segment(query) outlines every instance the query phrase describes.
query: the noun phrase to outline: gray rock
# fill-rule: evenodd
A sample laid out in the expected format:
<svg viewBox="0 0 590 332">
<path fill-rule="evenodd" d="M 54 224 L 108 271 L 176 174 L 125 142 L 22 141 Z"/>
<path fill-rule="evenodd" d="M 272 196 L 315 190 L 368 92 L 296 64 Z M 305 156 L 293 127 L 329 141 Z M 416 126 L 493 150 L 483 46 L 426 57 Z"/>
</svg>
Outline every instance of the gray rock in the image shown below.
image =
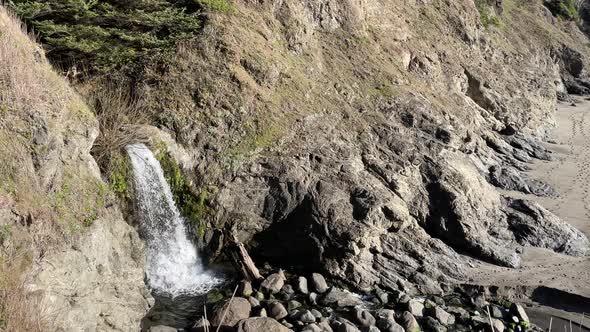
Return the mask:
<svg viewBox="0 0 590 332">
<path fill-rule="evenodd" d="M 385 332 L 404 332 L 404 328 L 400 325 L 393 319 L 385 318 L 379 318 L 376 323 L 380 331 Z"/>
<path fill-rule="evenodd" d="M 301 332 L 321 332 L 323 331 L 321 327 L 314 323 L 306 326 Z"/>
<path fill-rule="evenodd" d="M 241 296 L 246 298 L 252 295 L 253 293 L 253 291 L 251 283 L 248 281 L 241 281 L 238 288 L 238 292 L 237 293 Z"/>
<path fill-rule="evenodd" d="M 491 184 L 500 188 L 507 190 L 519 191 L 524 193 L 531 194 L 542 197 L 547 196 L 552 196 L 556 194 L 555 190 L 548 184 L 540 180 L 530 178 L 513 167 L 508 167 L 492 166 L 489 171 L 489 180 Z"/>
<path fill-rule="evenodd" d="M 301 303 L 295 300 L 290 300 L 292 301 L 288 301 L 287 305 L 287 309 L 289 312 L 296 309 L 301 307 L 302 305 Z"/>
<path fill-rule="evenodd" d="M 284 318 L 288 315 L 288 311 L 287 310 L 282 303 L 281 303 L 277 301 L 270 303 L 268 306 L 268 315 L 273 318 L 277 320 L 280 320 Z"/>
<path fill-rule="evenodd" d="M 493 331 L 500 332 L 504 332 L 505 328 L 505 326 L 503 322 L 499 319 L 492 318 L 492 321 Z"/>
<path fill-rule="evenodd" d="M 346 322 L 345 323 L 341 323 L 338 325 L 337 332 L 361 332 L 357 327 L 350 323 Z"/>
<path fill-rule="evenodd" d="M 493 306 L 490 306 L 490 312 L 492 317 L 498 319 L 503 319 L 503 310 L 499 307 L 495 305 L 491 305 Z"/>
<path fill-rule="evenodd" d="M 309 294 L 308 283 L 307 279 L 305 277 L 301 276 L 297 278 L 297 291 L 298 291 L 303 294 Z"/>
<path fill-rule="evenodd" d="M 240 297 L 236 297 L 226 301 L 220 305 L 216 306 L 211 321 L 212 326 L 217 326 L 219 325 L 232 327 L 236 326 L 239 321 L 250 317 L 251 307 L 250 303 L 247 299 Z M 222 318 L 225 312 L 225 316 L 222 322 Z"/>
<path fill-rule="evenodd" d="M 516 303 L 512 303 L 514 304 L 511 307 L 511 312 L 519 318 L 519 320 L 526 322 L 530 322 L 528 315 L 527 316 L 526 312 L 522 306 L 522 305 Z"/>
<path fill-rule="evenodd" d="M 450 314 L 440 307 L 438 306 L 434 306 L 436 307 L 432 307 L 425 310 L 426 314 L 427 315 L 436 319 L 442 324 L 446 326 L 447 325 L 454 324 L 455 319 L 453 315 Z"/>
<path fill-rule="evenodd" d="M 261 317 L 258 317 L 241 320 L 237 326 L 237 332 L 259 332 L 263 331 L 284 332 L 292 332 L 292 330 L 284 325 L 275 320 L 271 318 Z"/>
<path fill-rule="evenodd" d="M 411 299 L 407 304 L 406 308 L 409 313 L 416 317 L 423 317 L 424 305 L 418 301 L 414 299 Z"/>
<path fill-rule="evenodd" d="M 406 332 L 420 332 L 421 330 L 419 325 L 416 319 L 410 312 L 406 311 L 404 312 L 403 312 L 399 319 L 400 323 Z"/>
<path fill-rule="evenodd" d="M 381 304 L 387 304 L 389 301 L 389 294 L 386 292 L 380 289 L 377 289 L 375 293 Z"/>
<path fill-rule="evenodd" d="M 446 311 L 454 315 L 459 318 L 459 319 L 464 321 L 468 319 L 469 319 L 470 315 L 468 311 L 460 307 L 448 307 Z"/>
<path fill-rule="evenodd" d="M 325 279 L 321 274 L 317 273 L 313 273 L 311 276 L 311 283 L 313 287 L 317 292 L 321 294 L 326 292 L 329 288 L 327 283 Z"/>
<path fill-rule="evenodd" d="M 177 332 L 177 329 L 172 327 L 161 325 L 157 325 L 159 326 L 154 326 L 149 328 L 148 332 Z"/>
<path fill-rule="evenodd" d="M 282 287 L 281 292 L 291 295 L 295 293 L 295 291 L 291 285 L 290 284 L 286 284 Z"/>
<path fill-rule="evenodd" d="M 382 319 L 395 320 L 395 311 L 390 309 L 380 309 L 375 312 L 375 317 L 378 319 Z"/>
<path fill-rule="evenodd" d="M 426 317 L 424 321 L 424 324 L 425 330 L 435 332 L 446 332 L 447 328 L 440 323 L 440 322 L 432 317 Z"/>
<path fill-rule="evenodd" d="M 313 292 L 312 291 L 309 295 L 309 300 L 311 304 L 317 304 L 318 294 Z"/>
<path fill-rule="evenodd" d="M 354 317 L 358 323 L 361 327 L 369 327 L 375 325 L 376 321 L 376 320 L 371 313 L 367 310 L 359 308 L 355 308 L 354 307 L 353 312 Z"/>
<path fill-rule="evenodd" d="M 310 310 L 313 315 L 318 319 L 322 318 L 323 316 L 321 312 L 315 309 L 312 309 Z"/>
<path fill-rule="evenodd" d="M 574 256 L 586 256 L 590 251 L 590 241 L 583 233 L 572 226 L 564 222 L 548 210 L 533 202 L 520 199 L 506 198 L 506 212 L 508 216 L 508 222 L 515 237 L 519 244 L 526 246 L 533 246 L 543 248 L 550 249 L 556 252 Z"/>
<path fill-rule="evenodd" d="M 257 307 L 261 306 L 260 305 L 260 301 L 257 299 L 251 296 L 247 298 L 249 302 L 250 303 L 252 308 Z"/>
<path fill-rule="evenodd" d="M 329 321 L 325 319 L 322 319 L 317 325 L 320 327 L 322 332 L 333 332 L 333 330 L 329 323 Z"/>
<path fill-rule="evenodd" d="M 259 307 L 260 308 L 252 309 L 252 316 L 257 317 L 268 317 L 266 309 Z"/>
<path fill-rule="evenodd" d="M 335 288 L 331 288 L 329 291 L 324 294 L 320 299 L 320 303 L 327 306 L 334 305 L 338 307 L 351 307 L 362 304 L 362 300 L 359 297 L 352 293 Z"/>
<path fill-rule="evenodd" d="M 279 292 L 283 287 L 285 283 L 286 279 L 282 270 L 281 270 L 277 273 L 275 273 L 270 275 L 262 282 L 260 287 L 263 291 L 271 294 L 275 294 Z"/>
<path fill-rule="evenodd" d="M 315 322 L 316 321 L 316 317 L 308 310 L 306 310 L 299 315 L 298 320 L 306 324 L 310 324 Z"/>
</svg>

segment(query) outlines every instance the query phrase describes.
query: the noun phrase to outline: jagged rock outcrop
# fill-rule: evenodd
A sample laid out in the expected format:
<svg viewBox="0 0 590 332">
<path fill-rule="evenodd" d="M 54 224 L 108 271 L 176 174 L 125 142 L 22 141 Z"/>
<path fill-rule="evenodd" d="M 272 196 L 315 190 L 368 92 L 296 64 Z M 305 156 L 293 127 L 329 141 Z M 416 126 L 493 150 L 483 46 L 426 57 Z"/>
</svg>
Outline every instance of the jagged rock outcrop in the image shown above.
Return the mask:
<svg viewBox="0 0 590 332">
<path fill-rule="evenodd" d="M 321 270 L 357 287 L 413 288 L 412 283 L 427 292 L 440 292 L 439 282 L 462 279 L 465 265 L 472 261 L 461 253 L 468 252 L 476 258 L 513 268 L 519 265 L 520 245 L 533 245 L 568 253 L 550 240 L 542 241 L 546 236 L 568 237 L 572 230 L 549 214 L 540 213 L 520 224 L 535 223 L 536 239 L 511 226 L 515 214 L 493 186 L 541 195 L 558 195 L 546 184 L 523 175 L 532 160 L 552 158 L 540 142 L 552 127 L 558 92 L 564 92 L 564 73 L 575 74 L 587 63 L 585 51 L 578 47 L 587 41 L 575 27 L 557 21 L 539 3 L 521 2 L 494 10 L 505 29 L 484 26 L 473 0 L 393 1 L 383 4 L 377 1 L 347 2 L 331 1 L 297 1 L 237 2 L 236 14 L 212 14 L 201 40 L 186 44 L 159 83 L 142 90 L 168 124 L 162 125 L 193 153 L 199 165 L 189 170 L 203 189 L 213 185 L 219 189 L 208 203 L 215 212 L 207 220 L 213 229 L 234 228 L 258 259 L 308 270 Z M 211 229 L 203 238 L 211 256 L 218 255 L 221 231 Z M 196 112 L 208 118 L 203 123 L 185 115 Z M 195 79 L 191 73 L 204 73 Z M 581 238 L 576 247 L 585 245 Z"/>
<path fill-rule="evenodd" d="M 0 266 L 3 281 L 0 285 L 0 296 L 2 321 L 0 328 L 9 331 L 127 331 L 136 330 L 142 317 L 148 309 L 152 300 L 143 282 L 143 246 L 135 230 L 127 224 L 118 210 L 106 184 L 102 182 L 98 168 L 89 151 L 98 133 L 98 122 L 81 99 L 59 74 L 53 71 L 42 51 L 21 29 L 21 24 L 0 5 L 0 226 L 4 231 L 0 237 Z"/>
</svg>

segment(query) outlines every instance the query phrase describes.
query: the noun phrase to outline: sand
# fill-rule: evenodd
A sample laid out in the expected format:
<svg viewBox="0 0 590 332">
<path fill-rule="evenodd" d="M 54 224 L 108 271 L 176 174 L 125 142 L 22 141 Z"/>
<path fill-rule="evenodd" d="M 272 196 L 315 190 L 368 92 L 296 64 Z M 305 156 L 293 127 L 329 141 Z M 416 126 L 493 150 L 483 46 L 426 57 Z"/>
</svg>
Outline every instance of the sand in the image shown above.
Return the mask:
<svg viewBox="0 0 590 332">
<path fill-rule="evenodd" d="M 590 101 L 580 101 L 577 106 L 561 104 L 556 113 L 556 127 L 547 146 L 553 153 L 553 161 L 536 161 L 528 175 L 545 181 L 554 187 L 559 193 L 559 197 L 538 197 L 515 192 L 502 191 L 505 195 L 530 199 L 539 203 L 567 222 L 578 228 L 590 238 Z M 542 303 L 551 307 L 530 307 L 537 324 L 545 326 L 551 314 L 569 319 L 578 320 L 582 313 L 590 314 L 590 257 L 577 258 L 554 253 L 548 250 L 533 248 L 525 248 L 522 256 L 524 265 L 518 269 L 503 268 L 489 264 L 482 263 L 471 271 L 471 282 L 480 284 L 504 286 L 523 286 L 536 295 L 531 302 Z M 554 289 L 561 292 L 546 291 Z"/>
</svg>

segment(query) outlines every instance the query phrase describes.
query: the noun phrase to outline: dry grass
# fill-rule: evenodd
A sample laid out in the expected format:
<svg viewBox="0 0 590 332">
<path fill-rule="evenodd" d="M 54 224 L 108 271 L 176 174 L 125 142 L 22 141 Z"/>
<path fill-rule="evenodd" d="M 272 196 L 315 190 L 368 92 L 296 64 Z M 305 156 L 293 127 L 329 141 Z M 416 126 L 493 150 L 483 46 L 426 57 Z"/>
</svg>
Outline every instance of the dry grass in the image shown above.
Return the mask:
<svg viewBox="0 0 590 332">
<path fill-rule="evenodd" d="M 144 142 L 148 142 L 149 138 L 141 129 L 143 125 L 149 124 L 149 118 L 146 114 L 145 109 L 143 105 L 138 98 L 132 97 L 126 89 L 120 87 L 116 87 L 108 83 L 103 83 L 99 84 L 94 84 L 95 88 L 89 88 L 90 92 L 86 93 L 88 103 L 93 109 L 99 123 L 99 129 L 100 133 L 92 148 L 92 154 L 104 173 L 108 175 L 112 172 L 110 161 L 115 160 L 117 156 L 121 153 L 124 147 L 133 143 Z"/>
</svg>

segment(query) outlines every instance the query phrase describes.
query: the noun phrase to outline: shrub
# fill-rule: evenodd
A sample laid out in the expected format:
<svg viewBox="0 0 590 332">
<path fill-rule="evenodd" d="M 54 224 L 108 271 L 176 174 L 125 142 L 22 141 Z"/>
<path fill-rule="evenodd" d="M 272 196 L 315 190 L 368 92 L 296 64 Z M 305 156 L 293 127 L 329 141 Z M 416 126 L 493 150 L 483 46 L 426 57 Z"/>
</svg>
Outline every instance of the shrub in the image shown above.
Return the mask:
<svg viewBox="0 0 590 332">
<path fill-rule="evenodd" d="M 544 5 L 551 11 L 553 15 L 564 20 L 571 21 L 578 21 L 580 17 L 578 10 L 577 2 L 574 0 L 544 0 Z"/>
<path fill-rule="evenodd" d="M 487 28 L 491 26 L 500 26 L 501 22 L 494 10 L 487 0 L 476 0 L 475 3 L 479 13 L 481 22 L 484 27 Z"/>
<path fill-rule="evenodd" d="M 202 20 L 199 11 L 201 1 L 216 8 L 226 8 L 224 0 L 167 0 L 139 0 L 135 1 L 117 0 L 11 0 L 8 4 L 34 29 L 48 49 L 48 55 L 55 64 L 63 68 L 70 68 L 74 64 L 87 71 L 94 72 L 106 72 L 114 68 L 130 68 L 172 49 L 176 42 L 193 36 L 200 30 Z"/>
</svg>

